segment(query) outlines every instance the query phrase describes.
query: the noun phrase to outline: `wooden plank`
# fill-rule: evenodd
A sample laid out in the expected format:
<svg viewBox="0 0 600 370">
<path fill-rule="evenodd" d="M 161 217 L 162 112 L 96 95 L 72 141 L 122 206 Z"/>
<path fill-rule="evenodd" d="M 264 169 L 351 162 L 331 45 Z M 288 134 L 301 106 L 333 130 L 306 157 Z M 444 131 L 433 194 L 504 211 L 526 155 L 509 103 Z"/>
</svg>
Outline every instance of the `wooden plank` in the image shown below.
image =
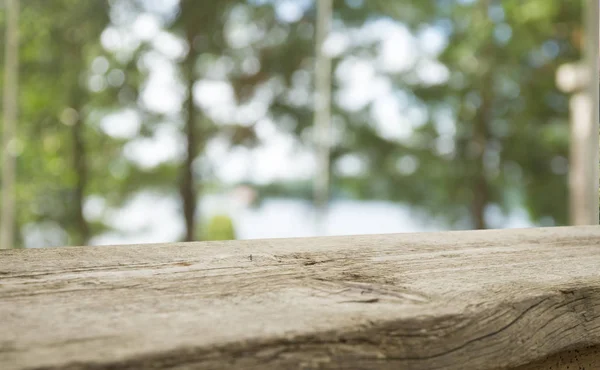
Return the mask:
<svg viewBox="0 0 600 370">
<path fill-rule="evenodd" d="M 491 369 L 516 367 L 562 351 L 600 345 L 600 226 L 573 227 L 265 240 L 158 245 L 12 250 L 0 251 L 0 369 L 48 368 L 63 369 L 135 369 L 139 368 L 206 369 L 278 369 L 287 368 L 356 369 Z"/>
<path fill-rule="evenodd" d="M 600 369 L 600 347 L 588 347 L 590 348 L 577 349 L 564 351 L 554 355 L 549 356 L 537 362 L 525 365 L 514 370 L 588 370 Z"/>
</svg>

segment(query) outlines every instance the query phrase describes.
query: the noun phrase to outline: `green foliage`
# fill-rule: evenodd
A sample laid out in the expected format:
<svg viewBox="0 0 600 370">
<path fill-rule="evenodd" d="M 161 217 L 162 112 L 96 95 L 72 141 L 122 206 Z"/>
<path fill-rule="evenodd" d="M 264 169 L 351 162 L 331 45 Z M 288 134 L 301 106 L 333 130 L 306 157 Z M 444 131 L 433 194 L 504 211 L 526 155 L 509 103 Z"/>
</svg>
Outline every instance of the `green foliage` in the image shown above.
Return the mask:
<svg viewBox="0 0 600 370">
<path fill-rule="evenodd" d="M 122 150 L 127 141 L 109 136 L 100 127 L 101 120 L 108 114 L 135 103 L 135 95 L 127 98 L 123 91 L 131 89 L 137 75 L 131 64 L 117 62 L 112 54 L 103 49 L 99 37 L 110 24 L 109 13 L 111 9 L 108 2 L 80 2 L 69 0 L 46 1 L 31 0 L 22 9 L 20 21 L 21 44 L 20 53 L 20 111 L 18 133 L 21 150 L 17 160 L 17 205 L 27 205 L 18 207 L 18 243 L 22 244 L 28 240 L 30 245 L 86 245 L 93 237 L 111 230 L 103 219 L 91 218 L 84 214 L 85 203 L 90 196 L 105 200 L 108 206 L 120 206 L 138 187 L 124 182 L 136 182 L 123 177 L 123 173 L 135 174 L 130 163 L 122 157 Z M 126 77 L 122 84 L 109 84 L 106 77 L 115 69 L 125 71 Z M 102 59 L 109 63 L 104 73 L 93 72 L 92 65 Z M 101 84 L 99 89 L 91 90 L 89 84 L 92 78 Z M 33 242 L 30 235 L 38 235 Z"/>
<path fill-rule="evenodd" d="M 227 215 L 214 215 L 207 224 L 204 231 L 202 240 L 212 241 L 223 240 L 232 240 L 236 239 L 236 235 L 232 219 Z"/>
<path fill-rule="evenodd" d="M 564 162 L 568 152 L 568 97 L 558 91 L 554 83 L 557 66 L 580 59 L 581 2 L 530 2 L 525 10 L 519 1 L 477 1 L 458 4 L 448 1 L 429 2 L 401 1 L 391 2 L 383 0 L 364 2 L 359 7 L 336 1 L 335 14 L 337 24 L 352 29 L 374 21 L 392 18 L 404 24 L 416 35 L 430 28 L 445 30 L 448 38 L 446 48 L 432 60 L 440 63 L 449 73 L 446 81 L 431 84 L 420 81 L 418 70 L 427 60 L 417 60 L 413 67 L 398 73 L 379 72 L 391 78 L 399 95 L 403 95 L 427 117 L 426 122 L 415 130 L 408 140 L 399 140 L 382 136 L 371 122 L 370 104 L 356 112 L 348 112 L 334 100 L 333 112 L 342 136 L 332 149 L 332 168 L 349 155 L 361 157 L 367 164 L 365 172 L 351 176 L 333 173 L 334 193 L 357 198 L 393 200 L 409 204 L 437 217 L 441 216 L 452 228 L 470 219 L 473 227 L 487 227 L 486 210 L 493 205 L 507 213 L 517 206 L 525 206 L 534 222 L 567 223 L 567 201 L 566 172 L 554 164 Z M 293 75 L 301 71 L 312 73 L 310 62 L 312 43 L 302 37 L 302 24 L 314 21 L 314 9 L 310 8 L 301 20 L 286 26 L 286 46 L 260 54 L 262 69 L 251 81 L 263 81 L 275 75 L 293 87 Z M 310 105 L 291 104 L 283 93 L 273 100 L 270 113 L 280 124 L 280 128 L 301 138 L 307 137 L 311 129 L 312 109 Z M 348 57 L 376 60 L 379 46 L 373 43 L 355 46 L 333 61 L 335 68 Z M 417 165 L 414 171 L 400 171 L 397 165 L 408 158 Z M 264 193 L 279 195 L 284 184 L 261 186 Z M 443 121 L 452 121 L 452 131 L 443 133 Z M 335 84 L 334 95 L 340 87 Z"/>
<path fill-rule="evenodd" d="M 415 31 L 426 26 L 443 26 L 449 34 L 447 46 L 436 59 L 448 70 L 448 80 L 440 84 L 413 83 L 417 63 L 412 70 L 392 75 L 397 89 L 410 96 L 423 107 L 428 118 L 427 122 L 415 131 L 410 139 L 402 142 L 383 138 L 372 127 L 361 125 L 358 139 L 350 144 L 343 140 L 339 151 L 363 155 L 370 163 L 368 175 L 363 178 L 340 178 L 338 183 L 367 198 L 376 197 L 407 202 L 432 214 L 443 216 L 451 225 L 468 215 L 474 227 L 481 216 L 476 210 L 484 211 L 489 205 L 498 205 L 506 212 L 515 206 L 515 194 L 523 201 L 533 220 L 540 222 L 549 218 L 556 224 L 565 224 L 567 220 L 567 202 L 566 173 L 553 167 L 552 162 L 564 160 L 568 153 L 568 115 L 567 96 L 559 92 L 554 84 L 556 70 L 561 64 L 577 60 L 581 53 L 578 42 L 581 31 L 581 2 L 529 1 L 526 12 L 520 1 L 478 1 L 460 4 L 439 1 L 436 10 L 423 13 L 420 25 L 405 12 L 396 12 L 387 14 L 408 24 L 416 24 Z M 393 166 L 407 154 L 416 159 L 420 166 L 410 174 L 400 172 Z M 449 134 L 440 131 L 440 109 L 455 123 L 454 132 Z M 430 2 L 411 2 L 415 7 L 428 6 Z"/>
<path fill-rule="evenodd" d="M 85 201 L 99 198 L 106 211 L 117 210 L 139 191 L 149 190 L 167 195 L 182 192 L 186 172 L 192 174 L 191 188 L 200 200 L 202 193 L 219 186 L 205 150 L 215 142 L 251 148 L 262 143 L 258 122 L 246 122 L 236 117 L 225 123 L 215 119 L 208 108 L 189 101 L 193 87 L 198 81 L 219 79 L 231 84 L 237 104 L 248 104 L 269 89 L 272 97 L 264 100 L 265 117 L 276 123 L 278 131 L 292 137 L 300 145 L 310 145 L 313 108 L 312 96 L 304 100 L 290 98 L 293 92 L 310 89 L 313 70 L 315 8 L 311 3 L 295 21 L 283 20 L 277 16 L 278 1 L 182 0 L 177 11 L 170 15 L 158 14 L 156 3 L 139 0 L 93 1 L 61 0 L 28 0 L 21 14 L 19 157 L 17 163 L 17 221 L 21 246 L 35 229 L 44 241 L 36 244 L 83 244 L 110 229 L 103 217 L 84 215 Z M 403 24 L 414 35 L 421 35 L 429 29 L 444 30 L 447 46 L 437 55 L 416 60 L 413 66 L 400 72 L 377 70 L 377 76 L 390 80 L 394 94 L 407 100 L 407 110 L 418 110 L 425 118 L 405 140 L 383 135 L 373 122 L 372 104 L 348 110 L 335 97 L 332 109 L 339 137 L 331 151 L 333 196 L 401 201 L 456 228 L 466 221 L 486 227 L 485 209 L 496 205 L 505 213 L 524 205 L 535 222 L 567 223 L 567 180 L 563 163 L 568 154 L 568 97 L 554 86 L 556 68 L 581 57 L 581 1 L 515 0 L 446 1 L 372 0 L 367 1 L 334 1 L 335 27 L 340 33 L 357 31 L 360 27 L 384 20 Z M 123 26 L 118 20 L 125 13 L 131 20 L 142 14 L 157 16 L 163 32 L 184 44 L 187 54 L 168 61 L 175 70 L 177 83 L 188 96 L 177 115 L 157 111 L 143 103 L 142 94 L 151 77 L 145 61 L 161 53 L 154 40 L 143 40 L 126 51 L 104 49 L 102 35 Z M 175 128 L 188 157 L 165 161 L 153 166 L 143 166 L 123 155 L 129 144 L 156 137 L 164 127 Z M 100 124 L 107 115 L 126 109 L 134 110 L 141 120 L 139 132 L 128 138 L 111 137 Z M 310 182 L 260 184 L 261 196 L 292 196 L 309 200 L 313 191 Z M 334 58 L 335 70 L 352 57 L 376 63 L 382 49 L 376 40 L 353 45 Z M 214 233 L 234 238 L 233 225 L 222 217 L 194 223 L 209 228 L 198 234 L 215 239 Z M 447 79 L 434 83 L 424 82 L 419 68 L 432 63 L 447 71 Z M 259 37 L 249 38 L 244 45 L 233 45 L 228 37 L 234 26 L 258 30 Z M 359 158 L 367 169 L 351 176 L 335 170 L 349 157 Z M 196 199 L 181 197 L 188 209 L 197 207 Z M 339 75 L 334 78 L 334 98 L 342 89 Z M 0 11 L 0 37 L 4 37 L 4 14 Z M 110 74 L 123 75 L 122 81 L 110 82 Z M 215 66 L 225 66 L 220 73 L 215 77 Z M 93 70 L 94 63 L 107 66 Z M 248 61 L 256 62 L 254 68 L 248 68 Z"/>
<path fill-rule="evenodd" d="M 83 209 L 87 187 L 97 173 L 88 159 L 87 143 L 106 139 L 100 132 L 88 129 L 94 96 L 82 82 L 87 80 L 88 67 L 94 58 L 101 53 L 98 37 L 108 23 L 108 4 L 101 2 L 86 4 L 68 0 L 47 1 L 31 0 L 22 10 L 20 21 L 21 32 L 20 69 L 20 112 L 18 134 L 22 149 L 17 160 L 17 203 L 28 207 L 18 207 L 18 225 L 22 234 L 31 229 L 45 229 L 52 241 L 61 244 L 85 244 L 91 235 L 106 230 L 105 224 L 84 220 Z M 111 159 L 110 145 L 106 145 L 107 152 L 101 159 Z M 105 161 L 97 164 L 101 168 L 107 165 Z"/>
</svg>

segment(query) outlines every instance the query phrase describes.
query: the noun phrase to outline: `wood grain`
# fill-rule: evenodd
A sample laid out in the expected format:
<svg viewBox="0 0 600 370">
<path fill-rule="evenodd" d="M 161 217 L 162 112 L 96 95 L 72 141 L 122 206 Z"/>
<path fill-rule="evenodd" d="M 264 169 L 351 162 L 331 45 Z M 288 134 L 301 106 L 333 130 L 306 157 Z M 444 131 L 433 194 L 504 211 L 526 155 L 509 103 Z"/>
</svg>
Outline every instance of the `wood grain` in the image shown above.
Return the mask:
<svg viewBox="0 0 600 370">
<path fill-rule="evenodd" d="M 525 365 L 513 370 L 591 370 L 600 369 L 600 347 L 588 347 L 588 348 L 569 350 L 561 352 L 557 354 L 551 355 L 539 361 Z"/>
<path fill-rule="evenodd" d="M 0 251 L 0 369 L 286 369 L 487 369 L 514 368 L 565 351 L 600 345 L 600 227 L 594 226 L 288 239 L 154 245 L 119 246 Z"/>
</svg>

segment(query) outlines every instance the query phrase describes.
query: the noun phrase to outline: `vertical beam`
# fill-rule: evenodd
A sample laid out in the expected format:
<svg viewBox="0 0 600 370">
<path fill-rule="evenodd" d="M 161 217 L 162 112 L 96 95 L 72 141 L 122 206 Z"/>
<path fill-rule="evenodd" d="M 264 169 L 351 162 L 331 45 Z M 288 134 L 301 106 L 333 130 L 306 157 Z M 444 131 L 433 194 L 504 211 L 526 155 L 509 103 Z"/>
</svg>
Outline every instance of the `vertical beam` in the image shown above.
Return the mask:
<svg viewBox="0 0 600 370">
<path fill-rule="evenodd" d="M 596 224 L 600 223 L 600 206 L 599 202 L 600 180 L 600 134 L 599 130 L 600 118 L 600 97 L 599 93 L 600 73 L 600 58 L 599 54 L 600 40 L 600 26 L 599 22 L 600 14 L 600 0 L 588 0 L 589 4 L 589 10 L 587 13 L 586 25 L 588 38 L 586 57 L 588 61 L 592 77 L 589 82 L 589 88 L 592 104 L 592 108 L 590 144 L 590 171 L 592 178 L 591 180 L 590 191 L 592 199 L 592 207 L 590 224 Z"/>
<path fill-rule="evenodd" d="M 598 89 L 599 85 L 599 59 L 598 55 L 599 39 L 599 0 L 586 0 L 584 10 L 583 19 L 585 26 L 584 56 L 581 63 L 564 65 L 557 72 L 557 82 L 561 90 L 573 94 L 570 100 L 571 124 L 569 187 L 570 224 L 575 225 L 599 224 L 599 129 L 599 107 L 600 101 Z"/>
<path fill-rule="evenodd" d="M 571 223 L 575 225 L 592 224 L 598 224 L 599 218 L 598 192 L 599 188 L 599 148 L 598 144 L 599 136 L 598 128 L 599 118 L 599 104 L 598 85 L 599 81 L 598 66 L 599 27 L 598 23 L 599 11 L 599 0 L 587 0 L 585 5 L 583 18 L 585 26 L 584 60 L 588 78 L 580 93 L 572 97 L 571 108 L 573 113 L 571 150 L 572 156 L 572 167 L 570 182 L 572 195 L 571 210 Z"/>
<path fill-rule="evenodd" d="M 6 31 L 5 56 L 3 107 L 2 155 L 2 197 L 0 225 L 0 249 L 8 249 L 13 247 L 14 241 L 14 235 L 15 191 L 14 187 L 15 179 L 15 156 L 14 145 L 18 106 L 18 57 L 19 37 L 18 33 L 19 5 L 18 0 L 6 0 Z"/>
<path fill-rule="evenodd" d="M 323 49 L 324 43 L 331 29 L 332 9 L 332 0 L 317 0 L 317 12 L 315 50 L 315 74 L 314 129 L 314 139 L 316 146 L 316 158 L 317 168 L 314 180 L 314 200 L 316 212 L 317 233 L 325 234 L 325 223 L 328 209 L 330 178 L 330 131 L 331 109 L 331 59 Z"/>
<path fill-rule="evenodd" d="M 598 195 L 597 190 L 592 184 L 596 181 L 594 176 L 595 170 L 590 169 L 594 156 L 591 151 L 593 144 L 591 140 L 598 140 L 593 136 L 590 124 L 593 114 L 592 115 L 593 105 L 586 85 L 586 88 L 578 91 L 570 98 L 571 124 L 569 180 L 569 193 L 570 225 L 582 225 L 594 223 L 597 218 L 594 218 L 594 210 Z M 592 194 L 591 190 L 595 190 Z"/>
</svg>

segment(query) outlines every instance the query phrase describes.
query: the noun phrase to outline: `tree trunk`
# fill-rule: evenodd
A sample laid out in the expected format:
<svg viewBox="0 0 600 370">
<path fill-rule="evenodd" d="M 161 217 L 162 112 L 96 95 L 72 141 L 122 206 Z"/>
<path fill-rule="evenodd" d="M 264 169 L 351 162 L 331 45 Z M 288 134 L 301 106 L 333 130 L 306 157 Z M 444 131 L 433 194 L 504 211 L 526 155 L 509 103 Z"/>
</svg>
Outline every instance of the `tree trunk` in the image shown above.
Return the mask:
<svg viewBox="0 0 600 370">
<path fill-rule="evenodd" d="M 581 143 L 586 149 L 586 158 L 583 159 L 585 168 L 584 171 L 588 173 L 588 181 L 585 188 L 585 195 L 587 199 L 587 207 L 584 206 L 584 210 L 587 211 L 585 224 L 597 225 L 600 221 L 600 205 L 598 197 L 598 193 L 600 185 L 600 178 L 599 163 L 600 159 L 599 134 L 600 109 L 598 105 L 600 99 L 598 86 L 598 82 L 600 78 L 599 69 L 599 25 L 598 20 L 600 16 L 600 6 L 598 0 L 587 0 L 584 6 L 585 39 L 584 57 L 587 63 L 589 70 L 589 80 L 586 91 L 588 96 L 590 117 L 589 115 L 587 126 L 588 135 L 585 141 Z"/>
<path fill-rule="evenodd" d="M 487 144 L 489 133 L 488 126 L 491 114 L 492 86 L 492 71 L 487 71 L 484 80 L 486 82 L 482 87 L 481 94 L 482 102 L 475 120 L 475 124 L 473 136 L 473 143 L 475 144 L 476 154 L 475 176 L 473 180 L 472 189 L 473 194 L 472 213 L 473 225 L 475 229 L 487 229 L 487 224 L 485 214 L 485 210 L 489 202 L 489 186 L 486 173 L 485 158 Z"/>
<path fill-rule="evenodd" d="M 73 153 L 73 164 L 76 178 L 74 206 L 75 206 L 75 216 L 77 228 L 77 236 L 75 240 L 75 245 L 83 246 L 88 243 L 90 236 L 89 224 L 85 218 L 83 210 L 85 202 L 85 192 L 88 180 L 87 155 L 85 144 L 85 140 L 83 136 L 84 122 L 81 116 L 80 110 L 77 111 L 79 115 L 72 127 Z"/>
<path fill-rule="evenodd" d="M 196 126 L 197 114 L 193 98 L 193 88 L 195 81 L 195 68 L 196 55 L 193 44 L 194 34 L 188 33 L 189 52 L 183 65 L 185 69 L 184 74 L 186 79 L 187 89 L 187 99 L 185 103 L 187 114 L 185 125 L 186 141 L 186 157 L 183 165 L 180 189 L 185 226 L 185 241 L 194 241 L 196 236 L 196 211 L 197 195 L 195 187 L 193 164 L 196 157 L 198 144 L 196 134 Z"/>
<path fill-rule="evenodd" d="M 89 224 L 84 215 L 84 210 L 86 191 L 89 175 L 87 156 L 87 149 L 85 135 L 85 122 L 83 110 L 86 98 L 78 83 L 70 87 L 69 103 L 69 108 L 74 110 L 73 115 L 67 123 L 70 127 L 72 144 L 72 169 L 75 178 L 75 182 L 73 192 L 73 206 L 72 210 L 74 219 L 75 232 L 73 236 L 73 244 L 79 246 L 85 246 L 89 242 L 90 236 L 90 229 Z M 66 66 L 74 72 L 75 80 L 77 82 L 81 73 L 85 71 L 85 64 L 82 52 L 82 45 L 78 44 L 71 44 L 69 52 L 72 65 L 70 63 Z M 68 227 L 71 225 L 64 225 Z"/>
<path fill-rule="evenodd" d="M 323 51 L 323 45 L 330 31 L 332 14 L 332 0 L 317 0 L 317 15 L 315 57 L 315 89 L 314 138 L 316 146 L 317 169 L 314 181 L 314 201 L 316 213 L 317 234 L 324 234 L 329 197 L 330 177 L 330 156 L 331 84 L 331 58 Z"/>
<path fill-rule="evenodd" d="M 487 205 L 488 199 L 488 193 L 487 182 L 485 179 L 483 174 L 478 174 L 474 182 L 473 190 L 473 194 L 472 215 L 474 225 L 474 229 L 487 229 L 487 223 L 485 217 L 485 209 Z"/>
<path fill-rule="evenodd" d="M 19 4 L 18 0 L 6 0 L 6 22 L 5 65 L 3 111 L 2 178 L 2 207 L 0 225 L 0 249 L 4 248 L 8 249 L 13 248 L 14 242 L 15 212 L 15 181 L 16 173 L 14 145 L 18 106 L 18 77 L 19 63 L 18 58 L 19 38 L 18 34 Z"/>
<path fill-rule="evenodd" d="M 485 156 L 487 148 L 487 143 L 489 139 L 489 131 L 488 126 L 491 120 L 493 77 L 493 58 L 494 58 L 491 34 L 488 39 L 488 43 L 484 46 L 480 56 L 482 60 L 485 69 L 481 78 L 480 92 L 481 96 L 481 104 L 475 118 L 472 142 L 473 142 L 475 150 L 475 174 L 472 185 L 473 198 L 472 207 L 472 213 L 473 225 L 475 229 L 487 229 L 487 224 L 485 214 L 485 210 L 489 202 L 490 192 L 486 171 L 485 162 Z M 481 28 L 487 30 L 489 28 L 488 11 L 489 5 L 488 1 L 483 1 L 480 10 L 479 19 Z"/>
</svg>

